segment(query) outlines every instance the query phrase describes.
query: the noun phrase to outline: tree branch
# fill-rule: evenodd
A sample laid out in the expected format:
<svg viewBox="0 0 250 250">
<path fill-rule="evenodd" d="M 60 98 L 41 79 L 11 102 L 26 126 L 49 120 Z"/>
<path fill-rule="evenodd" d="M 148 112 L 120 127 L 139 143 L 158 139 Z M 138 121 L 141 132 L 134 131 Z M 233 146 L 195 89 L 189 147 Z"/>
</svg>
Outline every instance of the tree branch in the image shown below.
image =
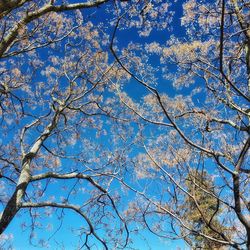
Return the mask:
<svg viewBox="0 0 250 250">
<path fill-rule="evenodd" d="M 84 179 L 91 183 L 91 184 L 102 192 L 106 194 L 107 194 L 107 190 L 106 190 L 102 187 L 96 182 L 88 175 L 80 174 L 82 173 L 77 173 L 73 172 L 73 173 L 60 174 L 52 172 L 47 172 L 49 173 L 46 173 L 35 175 L 31 177 L 31 182 L 32 182 L 36 181 L 50 178 L 59 179 L 72 179 L 76 178 L 80 179 Z"/>
<path fill-rule="evenodd" d="M 29 23 L 34 20 L 50 12 L 61 12 L 65 11 L 72 10 L 80 9 L 97 7 L 104 3 L 110 1 L 108 0 L 96 0 L 95 2 L 89 1 L 91 2 L 79 3 L 70 4 L 62 5 L 58 5 L 48 4 L 36 11 L 30 12 L 27 11 L 25 17 L 18 22 L 14 26 L 11 30 L 2 40 L 0 44 L 0 59 L 4 54 L 11 46 L 11 45 L 14 41 L 18 35 L 19 30 L 20 30 Z"/>
<path fill-rule="evenodd" d="M 41 202 L 37 203 L 27 202 L 23 202 L 25 203 L 21 203 L 20 207 L 23 208 L 34 208 L 49 207 L 62 208 L 69 209 L 74 211 L 82 217 L 84 218 L 88 225 L 90 230 L 89 234 L 92 234 L 97 240 L 101 242 L 106 250 L 108 250 L 108 248 L 106 242 L 97 235 L 91 222 L 87 216 L 81 211 L 80 207 L 75 205 L 62 203 L 48 202 Z"/>
</svg>

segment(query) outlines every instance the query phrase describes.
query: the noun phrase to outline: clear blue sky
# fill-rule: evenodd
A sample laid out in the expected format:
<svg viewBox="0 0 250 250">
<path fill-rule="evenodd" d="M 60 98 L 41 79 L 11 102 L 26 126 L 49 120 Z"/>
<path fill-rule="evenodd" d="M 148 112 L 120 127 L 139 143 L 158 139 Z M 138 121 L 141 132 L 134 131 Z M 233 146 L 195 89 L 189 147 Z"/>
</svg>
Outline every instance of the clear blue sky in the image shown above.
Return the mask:
<svg viewBox="0 0 250 250">
<path fill-rule="evenodd" d="M 63 224 L 60 230 L 55 234 L 53 238 L 49 240 L 49 249 L 62 249 L 61 242 L 64 242 L 65 250 L 75 249 L 74 247 L 78 239 L 69 233 L 70 225 L 80 226 L 81 222 L 80 217 L 72 212 L 65 212 L 66 215 L 63 221 Z M 133 247 L 137 249 L 142 250 L 151 248 L 153 250 L 162 250 L 166 249 L 171 250 L 183 250 L 188 249 L 184 242 L 180 240 L 173 241 L 169 240 L 160 239 L 148 232 L 141 232 L 144 237 L 136 236 L 132 236 L 132 240 L 134 241 Z M 28 212 L 21 212 L 12 222 L 6 231 L 6 234 L 13 234 L 14 238 L 11 242 L 15 250 L 30 250 L 39 249 L 35 246 L 30 246 L 29 241 L 29 230 L 22 231 L 20 228 L 20 224 L 24 221 L 29 225 L 30 219 Z M 153 41 L 156 41 L 163 45 L 171 35 L 167 29 L 162 31 L 153 31 L 149 37 L 145 38 L 139 37 L 136 32 L 119 31 L 118 36 L 119 46 L 124 46 L 131 41 L 136 42 L 140 42 L 144 39 L 143 43 L 149 43 Z M 176 15 L 173 22 L 177 28 L 173 33 L 181 37 L 184 35 L 184 30 L 179 27 L 181 12 L 181 3 L 184 1 L 179 1 L 175 6 Z M 168 95 L 175 95 L 176 93 L 167 80 L 163 79 L 159 72 L 157 75 L 161 84 L 158 86 L 159 92 L 168 90 Z M 138 85 L 127 89 L 128 93 L 134 98 L 140 98 L 144 91 Z M 55 215 L 50 216 L 52 217 L 46 218 L 45 217 L 43 222 L 53 224 L 53 228 L 55 229 L 59 227 L 60 221 L 57 220 Z M 54 230 L 49 231 L 39 230 L 39 229 L 35 231 L 39 238 L 43 237 L 46 241 L 54 232 Z M 99 15 L 101 13 L 102 7 L 92 16 L 94 22 L 106 17 Z M 159 59 L 153 56 L 150 63 L 155 67 L 159 66 Z M 56 190 L 54 192 L 55 195 L 60 195 L 60 191 Z M 76 0 L 71 2 L 77 2 Z"/>
</svg>

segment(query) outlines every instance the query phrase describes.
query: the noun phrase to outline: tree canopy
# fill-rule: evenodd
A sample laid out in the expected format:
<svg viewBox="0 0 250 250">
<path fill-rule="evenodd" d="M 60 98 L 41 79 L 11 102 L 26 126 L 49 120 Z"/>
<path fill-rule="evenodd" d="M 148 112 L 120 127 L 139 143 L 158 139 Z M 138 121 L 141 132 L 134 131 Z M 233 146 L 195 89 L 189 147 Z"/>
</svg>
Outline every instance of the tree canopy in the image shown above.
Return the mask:
<svg viewBox="0 0 250 250">
<path fill-rule="evenodd" d="M 250 100 L 250 51 L 249 2 L 244 0 L 189 0 L 183 1 L 149 0 L 95 0 L 85 1 L 37 0 L 0 0 L 0 171 L 0 248 L 11 248 L 12 238 L 28 232 L 31 245 L 49 248 L 52 239 L 57 237 L 67 227 L 70 234 L 75 235 L 75 249 L 129 249 L 135 247 L 135 237 L 147 232 L 167 241 L 181 239 L 192 248 L 211 249 L 250 249 L 250 198 L 249 194 Z M 78 218 L 73 222 L 69 222 L 66 218 Z M 11 232 L 9 227 L 19 224 Z"/>
</svg>

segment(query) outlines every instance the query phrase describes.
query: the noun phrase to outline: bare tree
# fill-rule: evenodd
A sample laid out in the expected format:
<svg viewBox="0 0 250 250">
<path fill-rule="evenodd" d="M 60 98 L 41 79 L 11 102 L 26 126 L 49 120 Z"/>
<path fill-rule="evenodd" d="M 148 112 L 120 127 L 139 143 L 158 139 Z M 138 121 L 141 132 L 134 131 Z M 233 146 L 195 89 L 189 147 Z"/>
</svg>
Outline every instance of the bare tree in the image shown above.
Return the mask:
<svg viewBox="0 0 250 250">
<path fill-rule="evenodd" d="M 128 227 L 128 222 L 124 215 L 127 205 L 127 199 L 131 196 L 122 182 L 126 176 L 130 178 L 127 168 L 129 164 L 132 147 L 136 142 L 134 137 L 137 121 L 130 110 L 123 107 L 117 95 L 117 87 L 131 78 L 110 56 L 110 32 L 122 12 L 130 15 L 130 19 L 125 22 L 124 27 L 135 26 L 145 32 L 144 22 L 139 25 L 132 22 L 137 20 L 139 14 L 145 7 L 144 1 L 111 1 L 105 0 L 70 2 L 56 0 L 46 1 L 14 0 L 10 1 L 0 1 L 0 18 L 1 32 L 0 49 L 1 67 L 0 78 L 1 146 L 0 150 L 1 206 L 0 229 L 2 248 L 8 240 L 8 227 L 17 215 L 25 216 L 20 229 L 30 231 L 30 243 L 34 245 L 46 246 L 46 240 L 35 236 L 37 229 L 49 229 L 54 226 L 44 221 L 50 216 L 58 217 L 59 225 L 48 235 L 48 239 L 59 231 L 64 217 L 72 211 L 82 218 L 76 228 L 72 225 L 72 232 L 78 236 L 77 247 L 89 249 L 93 246 L 104 248 L 125 248 L 129 242 L 129 233 L 134 230 Z M 152 25 L 157 23 L 156 18 L 151 17 Z M 98 15 L 102 16 L 103 20 L 95 20 Z"/>
<path fill-rule="evenodd" d="M 112 87 L 109 83 L 109 78 L 117 79 L 116 75 L 122 76 L 116 66 L 108 62 L 108 55 L 103 48 L 108 39 L 88 19 L 84 19 L 80 10 L 99 6 L 107 1 L 82 2 L 71 4 L 61 4 L 56 1 L 23 1 L 1 1 L 1 39 L 0 46 L 1 68 L 1 132 L 2 136 L 0 156 L 1 166 L 1 206 L 0 233 L 3 234 L 15 216 L 25 210 L 29 211 L 32 220 L 31 227 L 26 220 L 22 225 L 23 229 L 31 228 L 31 243 L 35 244 L 32 239 L 32 235 L 37 226 L 37 220 L 44 218 L 59 209 L 61 212 L 60 221 L 65 209 L 76 212 L 82 219 L 82 227 L 79 231 L 81 246 L 90 247 L 89 239 L 94 237 L 96 244 L 100 244 L 107 250 L 108 245 L 119 246 L 125 246 L 128 241 L 128 231 L 126 223 L 119 211 L 117 205 L 120 197 L 109 191 L 113 179 L 104 174 L 116 172 L 119 138 L 115 138 L 115 130 L 120 128 L 120 137 L 123 130 L 122 126 L 127 122 L 123 111 L 119 109 L 115 100 Z M 108 242 L 96 232 L 96 226 L 108 232 L 112 241 Z M 109 219 L 121 221 L 119 228 L 108 228 L 105 221 Z M 45 208 L 40 216 L 38 208 Z M 107 140 L 106 133 L 113 133 Z M 56 190 L 53 198 L 51 194 L 52 189 Z M 44 240 L 36 244 L 45 245 Z M 78 10 L 75 12 L 64 12 L 70 10 Z M 123 143 L 125 149 L 128 145 Z M 121 152 L 118 157 L 123 157 Z M 60 180 L 60 184 L 55 180 Z"/>
<path fill-rule="evenodd" d="M 220 248 L 229 247 L 237 249 L 250 249 L 249 192 L 249 148 L 250 144 L 249 131 L 249 43 L 250 39 L 249 20 L 249 3 L 244 1 L 219 1 L 209 2 L 189 0 L 183 4 L 183 15 L 181 19 L 181 25 L 174 23 L 172 36 L 163 45 L 161 41 L 152 41 L 141 46 L 135 57 L 128 48 L 120 48 L 116 41 L 119 37 L 119 32 L 126 14 L 117 21 L 110 47 L 114 57 L 122 68 L 131 76 L 134 81 L 148 92 L 139 101 L 124 91 L 118 88 L 119 96 L 124 105 L 136 114 L 144 125 L 139 137 L 144 153 L 139 154 L 135 163 L 136 174 L 146 183 L 141 194 L 147 202 L 140 212 L 143 216 L 142 224 L 157 235 L 172 239 L 182 238 L 192 247 L 198 246 L 194 239 L 216 245 Z M 154 56 L 159 56 L 162 69 L 158 87 L 147 77 L 143 62 L 136 58 L 143 58 L 146 52 L 148 62 Z M 201 179 L 196 177 L 195 172 L 208 174 L 215 185 L 208 188 Z M 208 208 L 200 199 L 201 194 L 214 202 L 214 209 Z M 202 221 L 204 227 L 200 227 L 186 213 L 193 206 L 193 210 L 188 212 L 196 214 L 196 220 Z M 147 9 L 147 15 L 152 15 L 154 8 L 150 5 Z M 139 212 L 131 208 L 131 216 L 137 217 Z M 131 207 L 140 206 L 137 202 L 131 201 Z M 158 190 L 158 195 L 152 195 L 153 190 Z M 182 29 L 181 36 L 175 29 Z"/>
<path fill-rule="evenodd" d="M 0 47 L 0 81 L 1 143 L 0 153 L 1 201 L 0 233 L 6 237 L 9 225 L 17 214 L 29 215 L 31 222 L 23 221 L 22 228 L 31 232 L 30 243 L 46 247 L 46 241 L 34 238 L 35 230 L 48 227 L 44 220 L 53 213 L 60 221 L 72 211 L 83 219 L 71 230 L 79 236 L 78 248 L 123 249 L 132 244 L 131 235 L 145 229 L 162 238 L 184 240 L 191 246 L 244 249 L 250 249 L 249 190 L 249 86 L 250 58 L 249 3 L 245 1 L 207 1 L 189 0 L 182 4 L 183 14 L 180 19 L 180 4 L 169 1 L 95 1 L 74 3 L 57 1 L 13 1 L 0 1 L 1 34 Z M 195 212 L 195 217 L 189 216 L 191 207 Z M 204 205 L 204 199 L 211 203 Z"/>
</svg>

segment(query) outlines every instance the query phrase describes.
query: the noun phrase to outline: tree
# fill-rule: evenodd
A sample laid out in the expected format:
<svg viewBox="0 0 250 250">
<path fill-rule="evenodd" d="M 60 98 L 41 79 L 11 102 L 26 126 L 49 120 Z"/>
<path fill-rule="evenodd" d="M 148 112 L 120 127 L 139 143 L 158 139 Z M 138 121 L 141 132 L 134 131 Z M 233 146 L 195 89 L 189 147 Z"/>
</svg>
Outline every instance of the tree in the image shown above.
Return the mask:
<svg viewBox="0 0 250 250">
<path fill-rule="evenodd" d="M 85 235 L 85 239 L 79 238 L 82 246 L 89 247 L 89 238 L 94 237 L 105 249 L 109 245 L 127 244 L 128 232 L 126 224 L 116 205 L 119 196 L 111 197 L 108 190 L 113 179 L 105 177 L 105 172 L 113 172 L 118 152 L 114 151 L 116 142 L 111 138 L 113 145 L 102 150 L 102 144 L 110 143 L 90 138 L 96 136 L 105 137 L 105 126 L 109 126 L 109 134 L 116 128 L 122 130 L 122 126 L 115 123 L 124 112 L 112 107 L 116 104 L 112 96 L 112 86 L 108 86 L 108 79 L 116 78 L 115 74 L 122 76 L 117 68 L 108 63 L 108 53 L 101 49 L 101 40 L 104 45 L 106 40 L 89 20 L 85 20 L 79 10 L 96 7 L 106 2 L 98 1 L 64 4 L 57 1 L 2 1 L 0 6 L 1 14 L 1 41 L 0 46 L 1 68 L 1 132 L 2 136 L 1 145 L 1 206 L 0 233 L 3 233 L 20 210 L 28 210 L 32 221 L 31 225 L 26 220 L 22 225 L 22 229 L 31 228 L 31 243 L 46 246 L 46 241 L 38 239 L 35 243 L 34 230 L 40 227 L 40 221 L 53 213 L 57 209 L 61 209 L 60 220 L 66 209 L 73 211 L 82 217 L 82 228 L 77 234 Z M 116 232 L 123 237 L 122 242 L 116 241 L 107 243 L 96 232 L 95 223 L 105 228 L 106 223 L 102 217 L 106 214 L 105 220 L 113 216 L 122 222 L 120 228 L 106 229 L 111 238 Z M 77 205 L 73 201 L 76 197 L 80 198 Z M 69 10 L 78 10 L 77 12 L 65 13 Z M 56 190 L 54 198 L 50 191 Z M 101 117 L 110 117 L 110 122 L 106 119 Z M 61 185 L 55 180 L 62 180 Z M 81 191 L 86 196 L 81 198 Z M 37 208 L 46 208 L 41 211 Z M 84 188 L 89 189 L 85 193 Z M 4 239 L 8 239 L 6 233 Z"/>
<path fill-rule="evenodd" d="M 64 217 L 72 211 L 82 218 L 81 223 L 71 229 L 78 236 L 76 247 L 123 248 L 129 243 L 129 229 L 123 214 L 126 204 L 125 194 L 122 202 L 121 196 L 117 189 L 122 187 L 120 178 L 124 178 L 131 145 L 135 144 L 132 136 L 133 128 L 128 123 L 131 112 L 120 105 L 120 101 L 116 93 L 116 84 L 129 80 L 130 76 L 110 58 L 109 46 L 110 42 L 108 34 L 121 11 L 133 13 L 132 5 L 137 8 L 137 12 L 143 8 L 143 3 L 130 5 L 123 1 L 98 0 L 94 1 L 46 1 L 13 0 L 0 2 L 1 35 L 0 48 L 1 68 L 0 77 L 1 146 L 0 150 L 1 206 L 0 228 L 1 240 L 1 248 L 5 247 L 12 235 L 7 230 L 19 214 L 25 219 L 20 226 L 23 231 L 30 230 L 30 244 L 46 247 L 48 242 L 39 235 L 40 230 L 54 228 L 45 220 L 52 215 L 58 218 L 59 226 L 55 225 L 54 234 L 59 230 Z M 96 20 L 95 11 L 106 20 L 106 27 L 101 20 Z"/>
<path fill-rule="evenodd" d="M 60 221 L 72 211 L 82 218 L 72 230 L 78 237 L 78 248 L 123 249 L 133 244 L 133 234 L 144 228 L 160 237 L 170 239 L 182 238 L 189 244 L 189 239 L 195 240 L 196 245 L 202 244 L 239 249 L 250 248 L 249 194 L 249 114 L 250 59 L 249 2 L 239 0 L 200 1 L 190 0 L 184 2 L 181 9 L 179 2 L 155 0 L 151 1 L 119 1 L 97 0 L 88 2 L 58 1 L 1 0 L 0 7 L 1 40 L 0 45 L 0 92 L 1 132 L 2 136 L 0 152 L 1 202 L 0 233 L 3 239 L 8 239 L 8 228 L 18 215 L 23 215 L 22 229 L 31 231 L 30 243 L 46 247 L 46 240 L 35 238 L 35 232 L 50 227 L 46 220 L 52 213 Z M 213 188 L 205 182 L 193 173 L 207 173 L 213 181 Z M 203 193 L 206 201 L 212 201 L 205 215 L 198 197 Z M 188 205 L 193 207 L 195 217 L 189 216 Z M 199 191 L 197 195 L 190 186 L 190 182 Z"/>
<path fill-rule="evenodd" d="M 173 238 L 187 238 L 191 235 L 196 235 L 199 239 L 223 246 L 238 249 L 250 249 L 249 195 L 247 191 L 249 184 L 249 148 L 250 144 L 249 131 L 249 43 L 250 39 L 249 22 L 249 1 L 201 1 L 189 0 L 184 3 L 179 32 L 175 32 L 177 19 L 174 20 L 173 31 L 166 43 L 153 41 L 144 45 L 149 60 L 155 60 L 155 56 L 159 56 L 161 65 L 161 75 L 158 86 L 146 77 L 141 66 L 137 67 L 131 62 L 134 58 L 128 50 L 111 49 L 114 56 L 124 70 L 143 88 L 149 92 L 138 101 L 120 89 L 120 98 L 126 107 L 138 115 L 145 125 L 140 134 L 141 144 L 146 152 L 138 156 L 136 166 L 139 173 L 138 177 L 149 180 L 143 189 L 143 194 L 151 194 L 145 207 L 143 215 L 145 225 L 149 230 L 162 237 Z M 207 195 L 216 200 L 220 212 L 219 221 L 224 228 L 231 229 L 232 234 L 218 230 L 215 216 L 208 222 L 194 196 L 187 187 L 186 178 L 193 173 L 194 169 L 198 171 L 206 170 L 215 180 L 216 194 L 206 189 Z M 206 225 L 209 230 L 203 231 L 196 228 L 194 221 L 187 218 L 184 209 L 187 199 L 193 200 L 201 219 Z M 118 20 L 114 36 L 119 33 L 120 21 Z M 152 196 L 153 189 L 161 193 L 157 197 Z M 197 188 L 204 189 L 202 183 L 196 182 Z M 141 58 L 145 55 L 141 52 Z M 187 232 L 186 236 L 181 233 Z"/>
<path fill-rule="evenodd" d="M 194 198 L 187 197 L 185 201 L 186 205 L 183 209 L 186 209 L 184 214 L 188 220 L 192 224 L 191 227 L 198 231 L 211 236 L 215 238 L 217 237 L 223 240 L 223 238 L 219 236 L 222 232 L 230 238 L 230 228 L 225 228 L 220 221 L 220 216 L 223 212 L 221 208 L 219 211 L 219 204 L 217 199 L 215 198 L 217 194 L 214 189 L 215 187 L 214 183 L 211 177 L 205 172 L 193 171 L 188 174 L 186 182 L 187 190 Z M 223 244 L 211 241 L 196 234 L 193 235 L 183 231 L 184 238 L 192 248 L 197 249 L 223 249 Z M 212 221 L 213 226 L 216 230 L 213 231 L 207 224 L 210 224 Z M 213 193 L 213 196 L 209 195 Z"/>
</svg>

